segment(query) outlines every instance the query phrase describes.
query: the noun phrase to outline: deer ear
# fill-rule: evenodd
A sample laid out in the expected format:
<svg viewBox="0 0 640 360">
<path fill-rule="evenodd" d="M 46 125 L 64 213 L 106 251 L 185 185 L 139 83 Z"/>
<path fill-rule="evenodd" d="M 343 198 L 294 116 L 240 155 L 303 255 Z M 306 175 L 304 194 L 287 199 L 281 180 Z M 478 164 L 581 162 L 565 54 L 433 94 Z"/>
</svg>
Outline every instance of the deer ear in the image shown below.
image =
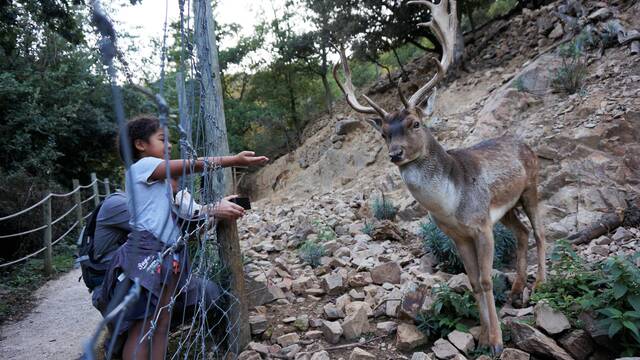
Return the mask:
<svg viewBox="0 0 640 360">
<path fill-rule="evenodd" d="M 428 117 L 429 116 L 433 115 L 435 109 L 435 103 L 437 95 L 437 88 L 434 88 L 433 92 L 432 92 L 431 96 L 429 96 L 426 102 L 426 104 L 421 104 L 419 105 L 424 115 Z"/>
<path fill-rule="evenodd" d="M 368 123 L 373 127 L 379 132 L 382 133 L 382 119 L 377 117 L 375 118 L 367 118 L 366 121 Z"/>
</svg>

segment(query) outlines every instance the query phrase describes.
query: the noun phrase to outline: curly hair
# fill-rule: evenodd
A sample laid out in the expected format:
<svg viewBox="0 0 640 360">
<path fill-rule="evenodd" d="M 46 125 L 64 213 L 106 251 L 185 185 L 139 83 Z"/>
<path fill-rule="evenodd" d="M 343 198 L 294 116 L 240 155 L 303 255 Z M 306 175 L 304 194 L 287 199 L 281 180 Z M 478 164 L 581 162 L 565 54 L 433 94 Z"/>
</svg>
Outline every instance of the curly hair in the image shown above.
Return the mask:
<svg viewBox="0 0 640 360">
<path fill-rule="evenodd" d="M 158 117 L 151 115 L 143 114 L 134 117 L 127 122 L 124 129 L 128 137 L 126 144 L 123 144 L 119 135 L 117 141 L 120 158 L 124 161 L 125 157 L 125 146 L 129 146 L 131 150 L 134 162 L 140 159 L 140 154 L 135 145 L 135 141 L 138 140 L 149 141 L 149 139 L 160 127 L 160 123 Z"/>
</svg>

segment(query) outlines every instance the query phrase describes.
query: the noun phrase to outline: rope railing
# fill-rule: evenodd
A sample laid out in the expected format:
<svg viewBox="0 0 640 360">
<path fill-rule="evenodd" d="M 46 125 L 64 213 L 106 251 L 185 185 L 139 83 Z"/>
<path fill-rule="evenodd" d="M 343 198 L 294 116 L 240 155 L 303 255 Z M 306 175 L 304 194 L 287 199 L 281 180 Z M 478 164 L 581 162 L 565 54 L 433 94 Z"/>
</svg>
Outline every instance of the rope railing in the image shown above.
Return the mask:
<svg viewBox="0 0 640 360">
<path fill-rule="evenodd" d="M 80 185 L 78 181 L 74 179 L 73 184 L 73 190 L 66 193 L 50 193 L 34 204 L 24 209 L 9 215 L 0 218 L 0 221 L 12 219 L 29 212 L 41 206 L 43 207 L 43 217 L 45 224 L 35 228 L 12 234 L 4 234 L 0 235 L 0 239 L 4 239 L 22 236 L 38 232 L 44 230 L 43 240 L 44 246 L 36 251 L 17 259 L 4 263 L 0 264 L 0 268 L 7 267 L 27 260 L 44 252 L 44 269 L 47 274 L 53 273 L 52 262 L 52 247 L 57 244 L 65 238 L 75 229 L 83 225 L 86 219 L 91 216 L 91 212 L 83 216 L 82 207 L 84 204 L 93 200 L 96 207 L 101 198 L 108 196 L 111 192 L 109 185 L 109 179 L 98 180 L 93 172 L 91 176 L 92 181 L 86 185 Z M 52 198 L 66 198 L 73 195 L 75 204 L 54 220 L 52 220 L 51 202 Z M 71 225 L 56 239 L 52 242 L 52 227 L 60 222 L 75 211 L 76 217 L 75 222 Z M 92 189 L 93 194 L 86 199 L 82 199 L 82 189 Z M 104 185 L 104 194 L 100 194 L 97 184 L 99 183 Z"/>
<path fill-rule="evenodd" d="M 93 186 L 96 182 L 101 181 L 96 179 L 87 185 L 77 187 L 71 191 L 67 193 L 60 194 L 56 193 L 50 193 L 42 199 L 36 203 L 25 209 L 19 211 L 13 214 L 8 215 L 3 217 L 0 217 L 0 221 L 8 220 L 12 218 L 16 217 L 32 210 L 43 204 L 45 202 L 52 197 L 60 198 L 65 197 L 72 195 L 81 189 L 86 189 Z"/>
</svg>

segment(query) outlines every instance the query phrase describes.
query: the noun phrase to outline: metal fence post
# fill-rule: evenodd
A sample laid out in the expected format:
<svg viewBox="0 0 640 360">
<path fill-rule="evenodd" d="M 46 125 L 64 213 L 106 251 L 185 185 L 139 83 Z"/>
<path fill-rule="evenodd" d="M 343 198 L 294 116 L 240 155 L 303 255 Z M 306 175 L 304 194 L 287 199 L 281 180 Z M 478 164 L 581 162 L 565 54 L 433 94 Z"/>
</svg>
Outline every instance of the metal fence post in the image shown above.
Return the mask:
<svg viewBox="0 0 640 360">
<path fill-rule="evenodd" d="M 79 190 L 74 193 L 74 199 L 76 206 L 76 211 L 75 209 L 78 224 L 78 228 L 81 228 L 83 225 L 83 216 L 82 203 L 81 192 L 78 188 L 79 186 L 79 180 L 77 179 L 73 179 L 72 182 L 73 186 L 73 190 L 77 189 Z"/>
<path fill-rule="evenodd" d="M 44 232 L 44 247 L 46 248 L 44 252 L 44 271 L 47 276 L 51 275 L 53 273 L 52 258 L 52 221 L 51 214 L 52 210 L 51 205 L 51 196 L 48 196 L 43 206 L 43 213 L 44 221 L 47 226 Z"/>
<path fill-rule="evenodd" d="M 91 181 L 93 184 L 92 186 L 94 198 L 94 206 L 96 207 L 99 205 L 100 201 L 99 196 L 99 192 L 97 180 L 97 177 L 95 173 L 91 173 Z"/>
<path fill-rule="evenodd" d="M 110 183 L 108 178 L 104 178 L 104 183 L 105 195 L 107 195 L 107 196 L 111 194 L 110 187 Z"/>
</svg>

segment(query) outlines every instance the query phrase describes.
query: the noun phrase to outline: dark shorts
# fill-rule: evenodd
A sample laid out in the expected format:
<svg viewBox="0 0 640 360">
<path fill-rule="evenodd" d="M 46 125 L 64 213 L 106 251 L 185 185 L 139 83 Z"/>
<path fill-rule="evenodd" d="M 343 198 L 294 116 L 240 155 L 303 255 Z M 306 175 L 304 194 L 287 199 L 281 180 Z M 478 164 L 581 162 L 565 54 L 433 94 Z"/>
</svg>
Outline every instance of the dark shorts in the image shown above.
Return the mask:
<svg viewBox="0 0 640 360">
<path fill-rule="evenodd" d="M 135 303 L 128 307 L 117 329 L 115 323 L 109 324 L 112 334 L 118 337 L 125 335 L 135 322 L 146 319 L 152 319 L 161 296 L 166 289 L 165 285 L 173 271 L 174 256 L 170 253 L 160 260 L 159 254 L 164 250 L 165 245 L 159 241 L 150 232 L 132 232 L 126 243 L 119 248 L 114 255 L 101 288 L 94 291 L 94 305 L 105 315 L 116 306 L 136 278 L 141 282 L 141 294 Z M 187 256 L 187 251 L 184 249 L 176 254 L 180 265 L 176 289 L 174 293 L 175 303 L 172 313 L 172 323 L 176 325 L 180 324 L 193 312 L 192 308 L 196 305 L 205 306 L 212 309 L 212 315 L 218 307 L 216 304 L 220 299 L 222 293 L 220 289 L 215 283 L 191 274 Z"/>
</svg>

